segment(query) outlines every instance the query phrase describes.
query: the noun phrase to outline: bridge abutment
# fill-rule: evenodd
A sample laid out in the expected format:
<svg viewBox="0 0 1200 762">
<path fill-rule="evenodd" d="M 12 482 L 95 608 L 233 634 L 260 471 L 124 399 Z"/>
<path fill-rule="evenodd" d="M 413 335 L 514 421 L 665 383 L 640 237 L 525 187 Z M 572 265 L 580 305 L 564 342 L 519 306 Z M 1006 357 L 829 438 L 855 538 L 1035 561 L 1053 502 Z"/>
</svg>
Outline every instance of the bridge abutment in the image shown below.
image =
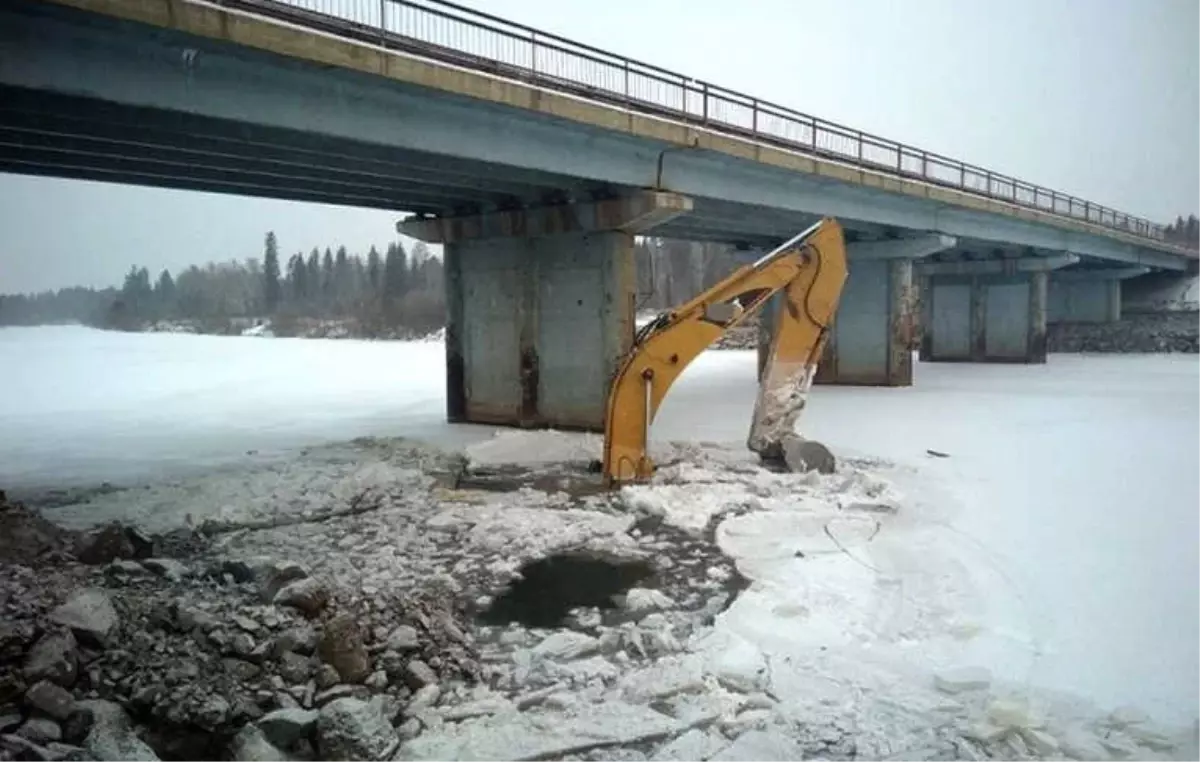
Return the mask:
<svg viewBox="0 0 1200 762">
<path fill-rule="evenodd" d="M 520 426 L 603 430 L 609 381 L 633 341 L 636 280 L 633 255 L 634 236 L 691 208 L 689 199 L 674 194 L 647 192 L 617 199 L 461 217 L 405 220 L 397 226 L 402 234 L 444 245 L 447 311 L 446 336 L 447 416 L 450 421 Z"/>
<path fill-rule="evenodd" d="M 1037 364 L 1046 362 L 1047 291 L 1050 271 L 1079 261 L 1073 254 L 1048 257 L 1029 257 L 1020 259 L 923 263 L 916 267 L 922 282 L 922 319 L 923 333 L 919 359 L 930 362 L 1001 362 Z"/>
</svg>

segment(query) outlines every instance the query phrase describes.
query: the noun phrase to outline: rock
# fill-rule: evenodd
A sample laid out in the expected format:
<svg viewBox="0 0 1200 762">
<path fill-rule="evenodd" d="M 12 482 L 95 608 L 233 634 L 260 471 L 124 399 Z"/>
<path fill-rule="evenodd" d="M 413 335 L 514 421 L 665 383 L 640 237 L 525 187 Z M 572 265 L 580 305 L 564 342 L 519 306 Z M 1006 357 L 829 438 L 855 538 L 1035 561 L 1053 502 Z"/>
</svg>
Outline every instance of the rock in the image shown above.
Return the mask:
<svg viewBox="0 0 1200 762">
<path fill-rule="evenodd" d="M 934 677 L 934 684 L 937 689 L 945 693 L 954 694 L 972 690 L 986 690 L 990 685 L 992 677 L 990 671 L 981 667 L 956 667 L 938 672 Z"/>
<path fill-rule="evenodd" d="M 117 559 L 129 559 L 134 557 L 135 553 L 133 544 L 120 523 L 112 523 L 83 536 L 75 555 L 82 563 L 90 565 L 100 565 L 107 564 Z"/>
<path fill-rule="evenodd" d="M 316 706 L 321 706 L 335 700 L 348 697 L 353 697 L 354 687 L 349 685 L 337 685 L 314 695 L 313 702 Z"/>
<path fill-rule="evenodd" d="M 799 437 L 787 437 L 782 444 L 783 460 L 789 470 L 799 473 L 810 471 L 816 471 L 823 474 L 833 474 L 836 469 L 836 460 L 832 453 L 821 443 L 811 440 L 806 440 Z"/>
<path fill-rule="evenodd" d="M 25 694 L 25 702 L 33 708 L 57 720 L 64 720 L 75 710 L 75 701 L 71 693 L 60 686 L 43 679 L 30 687 Z"/>
<path fill-rule="evenodd" d="M 215 729 L 222 725 L 228 719 L 231 709 L 229 702 L 223 696 L 215 695 L 205 700 L 195 712 L 195 721 L 202 727 L 209 729 Z"/>
<path fill-rule="evenodd" d="M 49 616 L 50 621 L 68 627 L 81 642 L 105 648 L 118 626 L 117 614 L 106 592 L 97 588 L 86 588 L 69 597 L 67 601 L 51 612 Z"/>
<path fill-rule="evenodd" d="M 83 707 L 77 702 L 76 709 L 61 725 L 64 740 L 72 744 L 82 744 L 94 724 L 94 712 Z"/>
<path fill-rule="evenodd" d="M 188 568 L 182 563 L 174 559 L 166 558 L 148 558 L 142 562 L 142 565 L 151 572 L 172 581 L 181 581 L 187 576 Z"/>
<path fill-rule="evenodd" d="M 178 606 L 175 612 L 175 621 L 180 630 L 187 632 L 195 630 L 206 633 L 216 630 L 221 623 L 214 614 L 204 609 L 182 606 Z"/>
<path fill-rule="evenodd" d="M 62 732 L 59 724 L 50 718 L 36 716 L 29 719 L 16 731 L 16 735 L 37 744 L 45 744 L 51 742 L 56 742 L 62 740 Z"/>
<path fill-rule="evenodd" d="M 102 700 L 87 700 L 78 702 L 80 708 L 90 712 L 92 717 L 92 724 L 82 744 L 92 758 L 104 762 L 111 760 L 122 760 L 142 762 L 157 762 L 158 757 L 134 732 L 129 717 L 118 704 Z"/>
<path fill-rule="evenodd" d="M 437 702 L 441 695 L 441 688 L 436 684 L 431 684 L 418 689 L 413 695 L 409 702 L 406 710 L 410 713 L 416 713 L 424 709 L 434 706 Z"/>
<path fill-rule="evenodd" d="M 318 750 L 321 758 L 345 760 L 374 760 L 389 758 L 399 744 L 399 738 L 387 717 L 382 696 L 366 702 L 351 698 L 340 698 L 325 705 L 320 711 L 317 723 Z"/>
<path fill-rule="evenodd" d="M 304 683 L 312 673 L 312 663 L 310 658 L 291 652 L 285 652 L 279 660 L 279 675 L 290 684 Z"/>
<path fill-rule="evenodd" d="M 262 599 L 267 602 L 273 602 L 280 590 L 290 583 L 298 580 L 302 580 L 308 577 L 308 572 L 305 567 L 295 562 L 285 561 L 281 562 L 273 562 L 260 570 L 259 575 L 259 582 Z"/>
<path fill-rule="evenodd" d="M 402 625 L 395 628 L 386 638 L 386 649 L 402 653 L 419 647 L 418 632 L 414 627 L 407 625 Z"/>
<path fill-rule="evenodd" d="M 323 584 L 313 578 L 306 578 L 285 584 L 274 596 L 272 600 L 275 604 L 289 606 L 297 609 L 309 617 L 318 615 L 328 602 L 328 592 Z"/>
<path fill-rule="evenodd" d="M 77 646 L 75 639 L 69 631 L 47 633 L 36 642 L 27 655 L 23 668 L 23 673 L 27 682 L 32 683 L 42 680 L 47 680 L 64 687 L 71 687 L 77 678 L 78 668 Z"/>
<path fill-rule="evenodd" d="M 437 674 L 428 665 L 421 661 L 414 659 L 409 662 L 405 670 L 405 682 L 414 690 L 418 690 L 426 686 L 437 684 L 438 680 Z"/>
<path fill-rule="evenodd" d="M 1123 705 L 1113 710 L 1109 715 L 1107 719 L 1109 725 L 1118 728 L 1126 728 L 1133 725 L 1142 724 L 1148 722 L 1150 718 L 1145 712 L 1135 707 L 1128 705 Z"/>
<path fill-rule="evenodd" d="M 230 645 L 234 653 L 241 657 L 247 657 L 255 650 L 256 644 L 253 638 L 248 634 L 244 632 L 239 632 L 232 637 Z"/>
<path fill-rule="evenodd" d="M 318 647 L 321 659 L 335 668 L 342 681 L 354 683 L 360 682 L 368 676 L 372 670 L 360 626 L 355 618 L 343 613 L 326 623 Z"/>
<path fill-rule="evenodd" d="M 47 752 L 49 752 L 49 759 L 55 762 L 83 762 L 89 759 L 86 752 L 83 748 L 74 745 L 58 742 L 49 742 L 45 747 Z"/>
<path fill-rule="evenodd" d="M 153 538 L 141 530 L 135 527 L 125 527 L 125 535 L 133 550 L 132 558 L 139 560 L 143 560 L 152 557 L 155 553 L 155 544 Z"/>
<path fill-rule="evenodd" d="M 599 640 L 586 634 L 573 631 L 560 631 L 549 636 L 532 649 L 533 656 L 541 658 L 562 661 L 568 661 L 581 658 L 599 650 Z"/>
<path fill-rule="evenodd" d="M 315 678 L 315 682 L 318 689 L 325 690 L 336 686 L 340 681 L 340 676 L 335 668 L 328 664 L 321 664 L 318 668 Z"/>
<path fill-rule="evenodd" d="M 7 712 L 0 715 L 0 733 L 8 733 L 22 724 L 22 715 L 18 712 Z"/>
<path fill-rule="evenodd" d="M 288 748 L 301 738 L 309 736 L 316 726 L 318 715 L 317 711 L 299 709 L 278 709 L 265 715 L 255 723 L 269 742 L 280 747 Z"/>
<path fill-rule="evenodd" d="M 286 762 L 291 759 L 289 755 L 271 743 L 262 730 L 253 725 L 245 725 L 233 738 L 230 745 L 230 758 L 236 762 Z"/>
<path fill-rule="evenodd" d="M 239 681 L 249 681 L 255 679 L 261 672 L 260 667 L 248 661 L 235 658 L 228 657 L 221 660 L 222 666 L 227 674 Z"/>
<path fill-rule="evenodd" d="M 310 655 L 316 650 L 318 643 L 318 636 L 315 628 L 307 624 L 303 624 L 288 628 L 276 638 L 276 652 L 281 654 L 287 652 L 293 652 L 305 655 Z"/>
<path fill-rule="evenodd" d="M 134 560 L 120 559 L 111 562 L 106 568 L 106 573 L 116 576 L 136 576 L 146 574 L 147 570 L 138 562 Z"/>
<path fill-rule="evenodd" d="M 50 760 L 50 750 L 34 742 L 14 734 L 0 734 L 0 759 L 7 760 L 17 759 L 40 760 Z"/>
<path fill-rule="evenodd" d="M 236 626 L 248 633 L 255 634 L 261 631 L 262 627 L 259 623 L 248 617 L 241 615 L 234 615 L 231 619 Z"/>
<path fill-rule="evenodd" d="M 382 691 L 386 689 L 388 685 L 388 677 L 385 671 L 381 669 L 372 673 L 364 682 L 365 685 L 375 691 Z"/>
</svg>

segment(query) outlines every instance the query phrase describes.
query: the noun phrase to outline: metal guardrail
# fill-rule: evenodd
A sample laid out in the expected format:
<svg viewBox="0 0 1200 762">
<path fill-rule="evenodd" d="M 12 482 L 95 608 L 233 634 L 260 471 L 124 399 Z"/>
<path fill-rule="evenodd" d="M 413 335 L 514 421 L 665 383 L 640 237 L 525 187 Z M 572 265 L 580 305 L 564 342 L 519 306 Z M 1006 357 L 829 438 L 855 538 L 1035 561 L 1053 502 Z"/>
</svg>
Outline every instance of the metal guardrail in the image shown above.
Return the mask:
<svg viewBox="0 0 1200 762">
<path fill-rule="evenodd" d="M 794 110 L 462 6 L 446 0 L 208 0 L 224 7 L 238 8 L 335 34 L 598 101 L 695 125 L 699 127 L 846 163 L 881 173 L 927 182 L 1161 241 L 1167 236 L 1163 225 L 973 165 L 824 120 Z"/>
</svg>

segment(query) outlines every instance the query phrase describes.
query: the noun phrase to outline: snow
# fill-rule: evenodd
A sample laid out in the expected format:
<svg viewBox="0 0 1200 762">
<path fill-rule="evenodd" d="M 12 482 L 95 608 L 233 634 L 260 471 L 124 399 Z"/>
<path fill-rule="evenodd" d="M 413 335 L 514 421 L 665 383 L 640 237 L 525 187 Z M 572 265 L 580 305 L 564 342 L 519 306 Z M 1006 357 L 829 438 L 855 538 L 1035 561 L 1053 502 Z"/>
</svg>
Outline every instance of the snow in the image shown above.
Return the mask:
<svg viewBox="0 0 1200 762">
<path fill-rule="evenodd" d="M 619 678 L 625 695 L 669 694 L 698 717 L 730 700 L 727 691 L 769 690 L 780 706 L 734 712 L 728 722 L 759 733 L 722 752 L 734 756 L 776 753 L 778 723 L 826 718 L 831 729 L 850 711 L 863 720 L 855 735 L 860 755 L 879 756 L 922 748 L 911 733 L 892 745 L 887 728 L 925 726 L 946 704 L 986 729 L 995 701 L 1029 701 L 1030 720 L 1046 724 L 1008 737 L 1006 743 L 1094 751 L 1159 738 L 1148 725 L 1113 728 L 1104 748 L 1079 723 L 1080 704 L 1055 698 L 1071 693 L 1105 708 L 1139 707 L 1160 723 L 1191 723 L 1197 717 L 1200 627 L 1197 568 L 1200 364 L 1182 356 L 1052 356 L 1046 366 L 918 364 L 915 386 L 905 389 L 814 387 L 799 431 L 828 445 L 839 459 L 838 474 L 778 475 L 756 469 L 744 446 L 755 396 L 753 352 L 707 352 L 688 369 L 661 409 L 653 430 L 654 457 L 662 466 L 654 484 L 623 489 L 623 504 L 697 534 L 715 527 L 715 539 L 753 584 L 686 651 Z M 370 456 L 329 443 L 365 435 L 407 436 L 465 448 L 475 463 L 594 458 L 599 438 L 445 424 L 441 344 L 114 333 L 59 327 L 0 330 L 0 485 L 9 488 L 145 480 L 197 470 L 209 474 L 185 486 L 155 481 L 134 504 L 93 502 L 92 512 L 127 511 L 166 523 L 195 508 L 217 506 L 214 520 L 318 514 L 363 489 L 389 494 L 397 510 L 421 500 L 419 465 L 388 451 Z M 633 517 L 566 508 L 541 492 L 446 497 L 446 507 L 399 538 L 385 510 L 348 542 L 367 546 L 391 536 L 389 562 L 341 570 L 367 584 L 387 586 L 406 547 L 448 530 L 511 569 L 524 558 L 579 543 L 604 546 L 625 537 Z M 538 754 L 561 746 L 564 736 L 521 738 L 541 726 L 515 725 L 503 712 L 475 733 L 432 735 L 414 750 L 428 756 Z M 301 556 L 327 530 L 321 524 L 253 534 Z M 612 720 L 651 733 L 683 726 L 642 707 L 619 705 Z M 936 676 L 981 674 L 985 669 L 993 679 L 950 695 L 938 689 Z M 568 728 L 575 738 L 605 737 L 591 706 Z M 99 518 L 65 509 L 53 517 L 82 524 Z M 593 656 L 600 679 L 615 677 L 614 665 Z M 253 468 L 241 469 L 249 450 L 261 451 Z M 238 472 L 236 481 L 212 470 L 217 464 Z M 281 500 L 279 483 L 301 484 Z M 309 457 L 289 452 L 311 444 Z"/>
</svg>

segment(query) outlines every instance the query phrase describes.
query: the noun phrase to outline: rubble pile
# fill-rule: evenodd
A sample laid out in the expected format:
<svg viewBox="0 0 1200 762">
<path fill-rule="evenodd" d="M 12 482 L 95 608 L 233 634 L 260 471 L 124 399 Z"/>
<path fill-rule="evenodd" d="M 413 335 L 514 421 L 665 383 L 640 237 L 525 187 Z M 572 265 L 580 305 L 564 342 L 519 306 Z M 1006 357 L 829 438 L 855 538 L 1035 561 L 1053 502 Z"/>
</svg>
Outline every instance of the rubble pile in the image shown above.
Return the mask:
<svg viewBox="0 0 1200 762">
<path fill-rule="evenodd" d="M 1171 312 L 1167 313 L 1132 313 L 1113 323 L 1050 323 L 1047 327 L 1047 351 L 1057 353 L 1102 353 L 1200 353 L 1200 316 L 1195 312 Z"/>
<path fill-rule="evenodd" d="M 397 592 L 353 605 L 335 583 L 313 576 L 299 563 L 265 558 L 213 559 L 202 535 L 184 543 L 179 535 L 149 537 L 114 523 L 88 533 L 56 531 L 24 506 L 3 501 L 0 512 L 7 535 L 38 538 L 37 552 L 6 547 L 0 566 L 0 759 L 381 759 L 397 749 L 404 708 L 415 696 L 427 696 L 447 682 L 473 683 L 480 673 L 472 640 L 451 600 L 434 594 Z"/>
</svg>

